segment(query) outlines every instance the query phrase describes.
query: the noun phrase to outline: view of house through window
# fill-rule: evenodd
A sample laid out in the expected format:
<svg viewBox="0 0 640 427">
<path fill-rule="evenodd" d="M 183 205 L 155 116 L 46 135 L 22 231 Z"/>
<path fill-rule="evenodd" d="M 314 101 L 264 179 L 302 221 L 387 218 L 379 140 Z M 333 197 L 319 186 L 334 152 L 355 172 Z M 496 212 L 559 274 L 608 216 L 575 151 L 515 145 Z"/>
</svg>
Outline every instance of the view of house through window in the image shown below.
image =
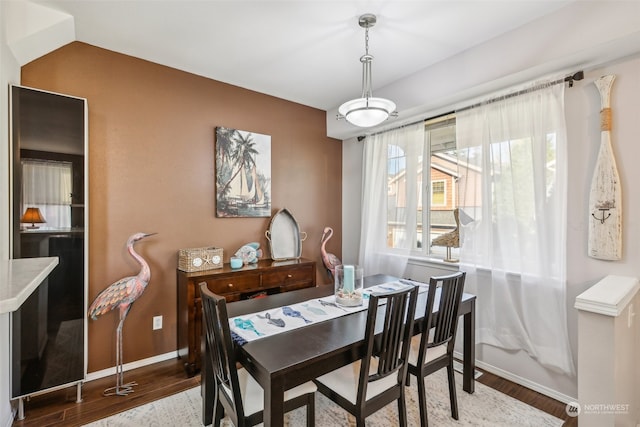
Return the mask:
<svg viewBox="0 0 640 427">
<path fill-rule="evenodd" d="M 440 235 L 453 231 L 456 227 L 454 212 L 458 204 L 457 198 L 458 190 L 458 160 L 456 156 L 456 139 L 455 118 L 452 114 L 425 121 L 425 138 L 420 147 L 407 147 L 408 142 L 400 142 L 396 145 L 389 145 L 387 156 L 388 209 L 387 214 L 387 243 L 390 248 L 398 247 L 399 243 L 405 238 L 403 226 L 406 220 L 407 188 L 416 188 L 417 208 L 416 223 L 407 225 L 407 230 L 414 230 L 412 238 L 415 255 L 427 256 L 431 255 L 444 256 L 447 247 L 431 246 L 432 240 Z M 458 249 L 453 247 L 452 256 L 457 255 Z"/>
</svg>

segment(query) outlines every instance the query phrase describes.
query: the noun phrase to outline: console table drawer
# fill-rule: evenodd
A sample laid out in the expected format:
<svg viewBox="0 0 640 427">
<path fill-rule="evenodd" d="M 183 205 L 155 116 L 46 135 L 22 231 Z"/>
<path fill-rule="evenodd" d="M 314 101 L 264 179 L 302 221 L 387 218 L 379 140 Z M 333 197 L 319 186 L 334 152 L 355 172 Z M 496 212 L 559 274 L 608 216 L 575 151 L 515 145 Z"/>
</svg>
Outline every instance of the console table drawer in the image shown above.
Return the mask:
<svg viewBox="0 0 640 427">
<path fill-rule="evenodd" d="M 285 286 L 289 284 L 304 281 L 310 281 L 312 270 L 312 265 L 307 265 L 294 268 L 283 268 L 276 270 L 272 270 L 264 273 L 262 281 L 263 287 L 267 288 L 275 286 Z"/>
<path fill-rule="evenodd" d="M 255 290 L 260 288 L 260 275 L 256 274 L 252 275 L 240 275 L 222 278 L 209 278 L 205 279 L 208 288 L 213 292 L 220 295 L 224 295 L 228 293 L 238 293 Z"/>
</svg>

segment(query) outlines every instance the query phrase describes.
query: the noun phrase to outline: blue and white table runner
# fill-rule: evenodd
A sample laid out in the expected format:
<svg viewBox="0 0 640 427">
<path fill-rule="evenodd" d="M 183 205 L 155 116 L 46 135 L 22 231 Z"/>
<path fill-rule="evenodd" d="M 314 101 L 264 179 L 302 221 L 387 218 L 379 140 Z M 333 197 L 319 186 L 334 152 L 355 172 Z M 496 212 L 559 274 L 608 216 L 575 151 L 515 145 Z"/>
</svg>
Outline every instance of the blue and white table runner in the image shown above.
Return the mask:
<svg viewBox="0 0 640 427">
<path fill-rule="evenodd" d="M 410 286 L 419 286 L 419 294 L 427 290 L 428 284 L 420 282 L 401 280 L 381 284 L 363 289 L 363 302 L 360 306 L 350 307 L 344 307 L 336 304 L 334 295 L 313 299 L 303 302 L 259 312 L 236 317 L 229 319 L 232 336 L 236 343 L 242 345 L 247 342 L 306 326 L 310 324 L 321 322 L 367 309 L 369 294 L 377 292 L 384 293 L 404 289 Z"/>
</svg>

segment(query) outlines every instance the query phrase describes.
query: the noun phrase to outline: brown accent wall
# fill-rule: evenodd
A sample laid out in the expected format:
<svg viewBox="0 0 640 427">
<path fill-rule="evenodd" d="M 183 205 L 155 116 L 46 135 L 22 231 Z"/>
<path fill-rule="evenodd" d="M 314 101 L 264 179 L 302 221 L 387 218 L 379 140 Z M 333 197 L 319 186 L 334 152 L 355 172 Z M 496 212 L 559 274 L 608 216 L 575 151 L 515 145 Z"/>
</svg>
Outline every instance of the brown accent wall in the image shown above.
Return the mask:
<svg viewBox="0 0 640 427">
<path fill-rule="evenodd" d="M 264 236 L 270 218 L 215 218 L 214 157 L 215 126 L 223 126 L 272 135 L 272 211 L 287 207 L 309 237 L 303 243 L 303 257 L 317 261 L 319 283 L 327 283 L 320 255 L 320 238 L 324 226 L 331 226 L 336 232 L 326 248 L 341 257 L 341 142 L 326 136 L 325 112 L 75 41 L 22 67 L 22 85 L 87 98 L 89 111 L 89 304 L 106 286 L 123 277 L 137 274 L 138 268 L 123 248 L 128 235 L 139 231 L 159 233 L 137 244 L 136 248 L 151 266 L 152 279 L 144 294 L 133 306 L 124 325 L 124 362 L 131 362 L 176 350 L 176 270 L 178 249 L 213 245 L 224 248 L 224 261 L 244 243 L 257 240 L 269 258 L 268 242 Z M 89 322 L 89 373 L 115 366 L 115 330 L 118 320 L 116 311 Z M 152 331 L 152 316 L 164 315 L 163 330 Z"/>
</svg>

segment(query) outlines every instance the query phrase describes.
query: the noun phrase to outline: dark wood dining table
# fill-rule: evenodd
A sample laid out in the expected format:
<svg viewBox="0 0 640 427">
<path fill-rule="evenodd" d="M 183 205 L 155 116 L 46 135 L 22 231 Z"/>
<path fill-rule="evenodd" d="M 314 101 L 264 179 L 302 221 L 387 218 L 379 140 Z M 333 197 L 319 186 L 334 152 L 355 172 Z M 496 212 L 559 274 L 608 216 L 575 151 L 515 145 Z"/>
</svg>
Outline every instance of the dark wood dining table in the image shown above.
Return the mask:
<svg viewBox="0 0 640 427">
<path fill-rule="evenodd" d="M 282 426 L 284 418 L 283 398 L 284 391 L 360 359 L 364 352 L 364 331 L 367 315 L 365 310 L 255 340 L 236 347 L 236 358 L 264 389 L 264 427 Z M 335 289 L 331 284 L 272 295 L 262 298 L 234 302 L 227 305 L 229 318 L 267 310 L 332 295 Z M 464 293 L 459 315 L 463 317 L 463 391 L 474 393 L 475 351 L 475 296 Z M 205 340 L 203 340 L 201 379 L 203 406 L 203 425 L 212 424 L 215 394 L 215 379 L 210 368 Z M 415 319 L 415 335 L 424 329 L 424 316 L 427 292 L 419 293 Z M 399 279 L 386 275 L 365 276 L 365 288 Z"/>
</svg>

